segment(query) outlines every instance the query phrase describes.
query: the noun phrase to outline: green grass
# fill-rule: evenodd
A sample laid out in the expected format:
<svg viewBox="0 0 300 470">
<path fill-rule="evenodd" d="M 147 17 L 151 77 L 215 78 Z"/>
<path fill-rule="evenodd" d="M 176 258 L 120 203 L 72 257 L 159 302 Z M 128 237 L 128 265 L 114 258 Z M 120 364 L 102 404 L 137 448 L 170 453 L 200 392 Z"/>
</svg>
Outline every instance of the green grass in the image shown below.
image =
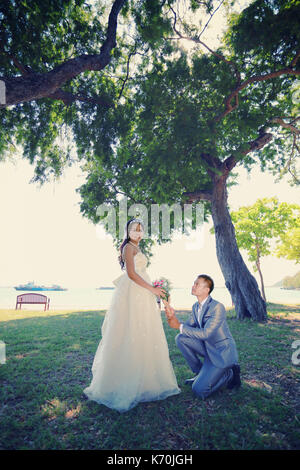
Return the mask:
<svg viewBox="0 0 300 470">
<path fill-rule="evenodd" d="M 240 358 L 242 386 L 239 390 L 220 390 L 204 401 L 192 395 L 190 386 L 184 385 L 184 379 L 192 375 L 174 341 L 177 331 L 170 329 L 162 315 L 172 362 L 182 393 L 161 401 L 142 403 L 126 413 L 120 413 L 83 398 L 82 391 L 90 383 L 92 362 L 100 337 L 100 328 L 106 311 L 69 311 L 51 312 L 0 310 L 0 339 L 6 343 L 7 363 L 0 366 L 0 449 L 150 449 L 154 450 L 215 449 L 300 449 L 300 425 L 299 384 L 300 367 L 291 364 L 292 342 L 299 338 L 300 324 L 300 306 L 287 306 L 268 304 L 269 320 L 267 324 L 257 324 L 249 320 L 241 322 L 235 319 L 232 311 L 228 311 L 228 323 L 237 344 Z M 177 316 L 183 320 L 189 313 L 180 311 Z"/>
</svg>

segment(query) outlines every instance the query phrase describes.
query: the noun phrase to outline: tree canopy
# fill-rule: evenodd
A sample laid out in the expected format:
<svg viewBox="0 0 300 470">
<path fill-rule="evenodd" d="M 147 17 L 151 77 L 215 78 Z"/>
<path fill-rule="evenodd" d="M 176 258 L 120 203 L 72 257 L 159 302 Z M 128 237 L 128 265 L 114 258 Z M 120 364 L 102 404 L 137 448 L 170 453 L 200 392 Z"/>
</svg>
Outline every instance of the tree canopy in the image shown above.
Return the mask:
<svg viewBox="0 0 300 470">
<path fill-rule="evenodd" d="M 209 200 L 212 186 L 212 175 L 242 165 L 250 170 L 255 163 L 263 168 L 283 168 L 288 158 L 288 139 L 278 136 L 278 127 L 288 125 L 292 137 L 295 124 L 288 124 L 288 119 L 295 111 L 293 100 L 293 86 L 300 71 L 297 59 L 299 55 L 299 34 L 297 23 L 299 16 L 299 6 L 294 2 L 278 1 L 272 2 L 272 7 L 266 7 L 270 2 L 255 2 L 239 16 L 233 16 L 222 46 L 217 51 L 209 51 L 199 38 L 199 30 L 191 32 L 190 40 L 196 47 L 189 54 L 181 48 L 179 38 L 188 37 L 179 31 L 179 20 L 175 14 L 173 29 L 178 35 L 169 41 L 169 55 L 166 47 L 157 48 L 155 56 L 142 62 L 126 91 L 134 90 L 126 104 L 126 117 L 128 125 L 118 137 L 117 146 L 105 147 L 94 153 L 95 159 L 87 165 L 87 181 L 80 191 L 83 197 L 82 211 L 90 218 L 95 206 L 94 190 L 99 203 L 116 200 L 117 193 L 123 193 L 140 202 L 155 201 L 168 203 L 186 200 Z M 93 152 L 93 136 L 87 123 L 82 134 L 82 147 L 87 157 Z M 275 20 L 279 25 L 271 39 Z M 184 31 L 189 27 L 181 21 L 180 26 Z"/>
<path fill-rule="evenodd" d="M 161 91 L 171 119 L 178 112 L 177 120 L 172 125 L 180 138 L 184 133 L 182 146 L 191 139 L 191 158 L 201 152 L 212 151 L 222 162 L 229 156 L 242 160 L 247 167 L 258 161 L 263 168 L 285 169 L 287 161 L 288 142 L 297 134 L 295 105 L 292 100 L 294 83 L 299 73 L 299 3 L 295 0 L 255 1 L 239 15 L 232 15 L 222 46 L 215 51 L 202 41 L 203 27 L 192 26 L 186 12 L 195 14 L 200 21 L 208 13 L 212 18 L 214 11 L 224 2 L 185 2 L 172 0 L 130 1 L 124 0 L 88 2 L 81 0 L 55 0 L 46 6 L 41 0 L 22 1 L 4 0 L 0 7 L 0 79 L 6 83 L 7 105 L 0 113 L 0 156 L 15 148 L 11 144 L 21 145 L 25 156 L 35 165 L 35 181 L 46 181 L 51 174 L 60 175 L 65 164 L 72 163 L 72 140 L 66 145 L 67 136 L 75 140 L 77 157 L 88 160 L 106 160 L 113 153 L 120 138 L 133 131 L 129 120 L 150 119 L 159 104 L 159 95 Z M 191 59 L 180 48 L 180 41 L 184 36 L 197 47 Z M 153 86 L 159 86 L 156 96 L 140 98 Z M 149 106 L 152 110 L 149 117 L 141 113 L 141 106 Z M 268 144 L 258 157 L 254 149 L 260 150 L 263 141 L 262 135 Z M 194 144 L 193 130 L 201 129 L 198 142 Z M 290 137 L 278 135 L 278 129 L 285 129 Z M 130 63 L 138 57 L 134 67 Z M 194 127 L 188 125 L 195 118 Z M 134 68 L 134 79 L 129 79 Z M 274 132 L 274 138 L 269 137 L 270 131 Z M 180 122 L 185 115 L 184 127 Z"/>
<path fill-rule="evenodd" d="M 276 253 L 277 256 L 280 257 L 286 258 L 286 259 L 295 261 L 296 263 L 300 263 L 300 215 L 296 222 L 295 226 L 286 232 L 281 234 L 281 240 L 277 248 Z"/>
<path fill-rule="evenodd" d="M 157 47 L 166 31 L 170 31 L 170 20 L 163 15 L 163 3 L 158 0 L 144 1 L 117 0 L 113 1 L 55 0 L 46 4 L 40 0 L 25 0 L 21 2 L 5 0 L 0 4 L 0 79 L 6 84 L 6 103 L 0 105 L 0 158 L 15 150 L 15 146 L 21 146 L 24 156 L 34 164 L 35 172 L 34 181 L 45 182 L 51 175 L 60 176 L 65 165 L 72 162 L 71 148 L 75 141 L 77 156 L 81 157 L 82 134 L 85 130 L 83 123 L 97 130 L 92 141 L 100 140 L 94 144 L 98 155 L 114 144 L 117 135 L 125 121 L 123 107 L 119 106 L 127 76 L 128 61 L 133 54 Z M 117 25 L 120 15 L 124 25 Z M 65 141 L 69 135 L 70 141 L 68 148 Z M 168 0 L 168 4 L 172 4 L 174 0 Z"/>
</svg>

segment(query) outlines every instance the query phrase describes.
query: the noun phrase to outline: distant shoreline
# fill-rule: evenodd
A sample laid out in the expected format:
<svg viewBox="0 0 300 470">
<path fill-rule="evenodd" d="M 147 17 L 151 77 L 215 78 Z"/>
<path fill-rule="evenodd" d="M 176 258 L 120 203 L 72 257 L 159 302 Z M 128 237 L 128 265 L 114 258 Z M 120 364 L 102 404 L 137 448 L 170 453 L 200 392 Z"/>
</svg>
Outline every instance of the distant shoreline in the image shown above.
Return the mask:
<svg viewBox="0 0 300 470">
<path fill-rule="evenodd" d="M 280 287 L 281 289 L 286 290 L 300 290 L 300 287 Z"/>
<path fill-rule="evenodd" d="M 0 323 L 9 320 L 11 315 L 20 319 L 25 318 L 29 318 L 28 315 L 32 314 L 36 315 L 41 314 L 45 316 L 51 316 L 59 314 L 63 315 L 68 314 L 76 313 L 99 312 L 104 312 L 104 316 L 108 309 L 106 308 L 81 307 L 79 308 L 73 307 L 75 308 L 61 308 L 51 309 L 46 311 L 42 310 L 35 310 L 27 309 L 17 310 L 17 311 L 13 308 L 0 308 Z M 287 308 L 299 308 L 300 304 L 291 304 L 281 303 L 267 302 L 267 304 L 280 305 Z M 176 314 L 189 314 L 193 308 L 189 307 L 187 308 L 181 307 L 176 309 L 175 310 Z M 234 310 L 234 307 L 226 307 L 226 311 Z M 164 309 L 161 309 L 161 314 L 164 315 Z M 8 315 L 8 317 L 5 316 Z"/>
<path fill-rule="evenodd" d="M 100 290 L 115 289 L 115 286 L 96 287 L 92 286 L 86 286 L 82 287 L 78 286 L 73 287 L 71 286 L 67 288 L 70 289 L 91 289 Z M 300 287 L 295 287 L 297 288 L 291 287 L 287 287 L 277 286 L 271 285 L 273 286 L 264 286 L 267 288 L 279 288 L 285 290 L 300 290 Z M 16 287 L 12 286 L 0 286 L 0 289 L 13 289 Z M 174 287 L 171 289 L 189 289 L 192 287 L 188 286 L 186 287 Z M 222 289 L 227 289 L 226 286 L 215 286 L 215 288 Z"/>
</svg>

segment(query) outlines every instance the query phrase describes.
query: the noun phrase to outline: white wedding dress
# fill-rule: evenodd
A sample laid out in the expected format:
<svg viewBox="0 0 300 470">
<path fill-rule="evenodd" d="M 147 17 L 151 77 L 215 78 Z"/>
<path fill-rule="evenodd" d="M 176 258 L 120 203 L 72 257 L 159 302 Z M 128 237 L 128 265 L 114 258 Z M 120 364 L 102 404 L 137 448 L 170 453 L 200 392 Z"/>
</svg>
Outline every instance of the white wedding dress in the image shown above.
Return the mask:
<svg viewBox="0 0 300 470">
<path fill-rule="evenodd" d="M 92 367 L 93 377 L 90 386 L 83 390 L 86 396 L 90 399 L 123 413 L 141 402 L 160 400 L 180 392 L 169 356 L 169 352 L 161 317 L 161 313 L 156 300 L 156 296 L 147 289 L 140 286 L 128 277 L 126 272 L 113 281 L 116 287 L 102 326 L 102 337 L 95 355 Z M 144 279 L 152 285 L 150 277 L 146 271 L 147 258 L 140 250 L 134 257 L 135 271 Z"/>
</svg>

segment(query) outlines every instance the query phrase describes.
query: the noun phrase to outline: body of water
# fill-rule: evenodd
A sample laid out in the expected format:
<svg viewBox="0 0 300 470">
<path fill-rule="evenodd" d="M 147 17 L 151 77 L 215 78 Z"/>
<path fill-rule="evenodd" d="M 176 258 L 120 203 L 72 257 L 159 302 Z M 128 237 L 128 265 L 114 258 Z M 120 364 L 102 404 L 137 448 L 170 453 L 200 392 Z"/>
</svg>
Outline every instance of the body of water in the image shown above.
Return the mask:
<svg viewBox="0 0 300 470">
<path fill-rule="evenodd" d="M 50 310 L 69 309 L 108 309 L 114 290 L 98 290 L 94 288 L 71 288 L 66 291 L 38 292 L 45 295 L 50 298 Z M 300 290 L 285 290 L 278 287 L 266 287 L 266 293 L 267 301 L 276 303 L 291 304 L 300 304 Z M 197 300 L 195 296 L 191 295 L 191 288 L 173 288 L 171 292 L 171 305 L 176 309 L 190 309 Z M 17 291 L 11 287 L 2 287 L 0 290 L 0 309 L 9 308 L 15 308 L 17 295 L 24 293 L 23 291 Z M 224 287 L 216 287 L 212 293 L 212 297 L 222 303 L 227 307 L 232 307 L 231 298 L 228 290 Z M 40 305 L 22 305 L 22 309 L 35 310 L 40 310 L 44 307 Z"/>
</svg>

